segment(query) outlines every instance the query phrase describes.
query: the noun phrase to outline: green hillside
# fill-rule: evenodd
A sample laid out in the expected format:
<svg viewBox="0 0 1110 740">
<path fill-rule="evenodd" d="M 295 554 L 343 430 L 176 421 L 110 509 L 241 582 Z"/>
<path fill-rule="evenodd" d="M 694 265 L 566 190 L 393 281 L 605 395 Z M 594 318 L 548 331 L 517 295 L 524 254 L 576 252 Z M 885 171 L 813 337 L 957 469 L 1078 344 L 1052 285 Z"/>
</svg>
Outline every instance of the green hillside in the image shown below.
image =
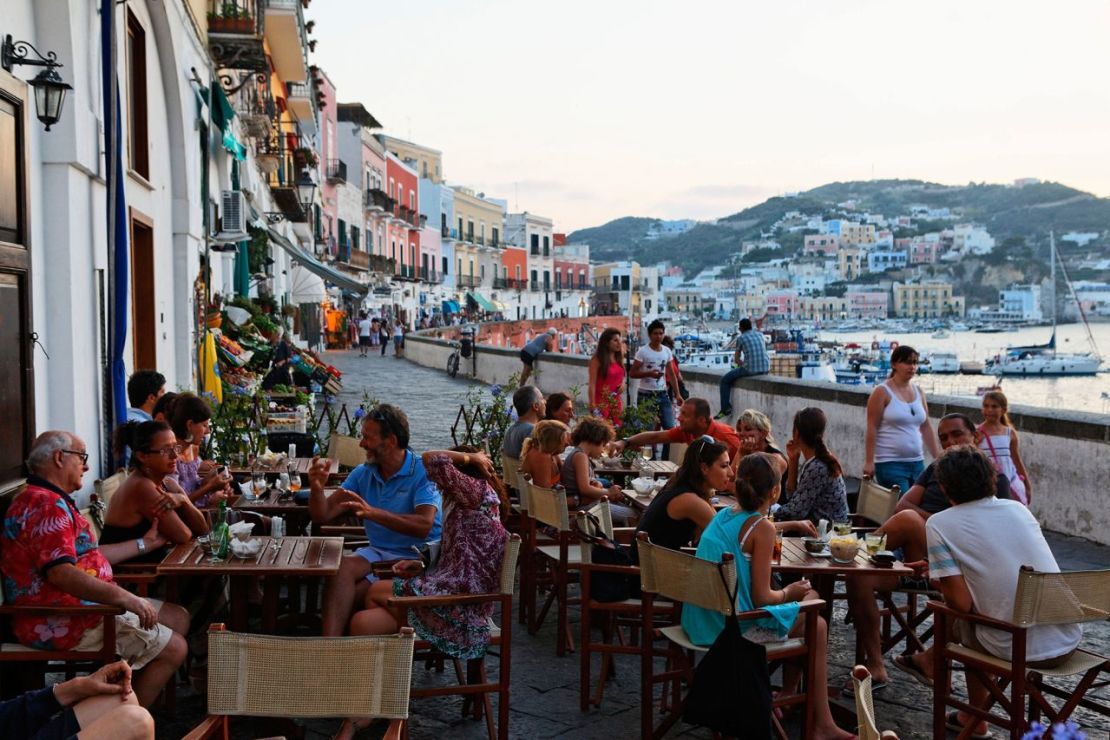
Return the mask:
<svg viewBox="0 0 1110 740">
<path fill-rule="evenodd" d="M 888 217 L 909 213 L 911 205 L 951 209 L 955 215 L 950 221 L 923 223 L 905 233 L 941 228 L 957 222 L 975 222 L 985 225 L 999 244 L 1018 237 L 1039 253 L 1044 251 L 1050 229 L 1059 235 L 1070 230 L 1110 232 L 1110 201 L 1057 183 L 1048 182 L 1017 188 L 1004 185 L 974 184 L 951 186 L 917 180 L 878 180 L 826 184 L 792 197 L 776 197 L 719 219 L 716 223 L 701 224 L 684 234 L 650 240 L 644 237 L 656 218 L 624 218 L 569 234 L 569 241 L 590 243 L 592 258 L 601 260 L 634 259 L 646 264 L 668 260 L 692 274 L 703 268 L 724 263 L 739 249 L 742 242 L 756 240 L 788 212 L 847 218 L 862 212 L 880 213 Z M 794 251 L 801 242 L 800 233 L 779 232 L 774 237 L 783 244 L 786 255 Z M 855 200 L 855 212 L 842 210 L 837 204 Z"/>
</svg>

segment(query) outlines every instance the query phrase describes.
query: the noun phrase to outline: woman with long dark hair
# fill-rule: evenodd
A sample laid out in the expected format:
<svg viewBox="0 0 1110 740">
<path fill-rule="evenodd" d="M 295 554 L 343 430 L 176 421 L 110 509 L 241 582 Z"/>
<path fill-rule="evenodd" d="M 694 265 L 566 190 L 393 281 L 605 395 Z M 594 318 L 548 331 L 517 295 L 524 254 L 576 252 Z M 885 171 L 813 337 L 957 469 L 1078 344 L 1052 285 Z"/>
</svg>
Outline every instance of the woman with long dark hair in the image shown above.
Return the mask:
<svg viewBox="0 0 1110 740">
<path fill-rule="evenodd" d="M 878 484 L 887 488 L 897 484 L 904 493 L 913 485 L 924 469 L 924 449 L 928 449 L 934 459 L 939 456 L 939 449 L 928 418 L 928 408 L 924 392 L 911 382 L 918 369 L 919 355 L 913 347 L 902 345 L 893 350 L 890 357 L 890 378 L 873 390 L 867 403 L 866 422 L 864 476 L 873 476 Z"/>
<path fill-rule="evenodd" d="M 716 514 L 709 500 L 718 491 L 728 491 L 734 477 L 726 446 L 706 435 L 693 441 L 687 448 L 681 465 L 675 474 L 655 497 L 641 518 L 636 532 L 645 532 L 652 543 L 671 549 L 678 549 L 693 542 Z M 638 553 L 634 547 L 631 551 L 634 561 Z"/>
<path fill-rule="evenodd" d="M 106 544 L 141 540 L 157 521 L 159 534 L 171 543 L 180 544 L 188 541 L 195 535 L 207 533 L 208 527 L 205 517 L 182 491 L 167 487 L 166 479 L 174 473 L 181 450 L 173 432 L 167 424 L 157 421 L 139 422 L 131 421 L 115 429 L 114 444 L 117 452 L 129 447 L 132 452 L 129 462 L 130 474 L 112 497 L 105 513 L 100 542 Z M 146 552 L 146 547 L 140 546 L 140 559 L 160 561 L 164 553 L 158 551 Z"/>
<path fill-rule="evenodd" d="M 230 496 L 230 475 L 220 475 L 214 462 L 201 460 L 199 450 L 210 430 L 211 408 L 204 399 L 192 393 L 181 393 L 172 401 L 167 411 L 168 423 L 182 448 L 173 477 L 197 507 L 214 506 Z"/>
<path fill-rule="evenodd" d="M 787 443 L 788 459 L 787 488 L 791 494 L 775 515 L 780 521 L 807 520 L 815 523 L 823 519 L 833 523 L 847 521 L 849 517 L 845 486 L 839 460 L 829 449 L 824 439 L 827 422 L 825 413 L 817 407 L 808 407 L 797 412 L 794 418 L 792 439 Z"/>
<path fill-rule="evenodd" d="M 625 371 L 623 365 L 623 347 L 621 339 L 621 333 L 618 329 L 608 328 L 603 331 L 599 339 L 596 350 L 589 363 L 588 397 L 591 409 L 603 418 L 613 421 L 620 419 L 623 411 L 623 396 L 625 381 Z"/>
</svg>

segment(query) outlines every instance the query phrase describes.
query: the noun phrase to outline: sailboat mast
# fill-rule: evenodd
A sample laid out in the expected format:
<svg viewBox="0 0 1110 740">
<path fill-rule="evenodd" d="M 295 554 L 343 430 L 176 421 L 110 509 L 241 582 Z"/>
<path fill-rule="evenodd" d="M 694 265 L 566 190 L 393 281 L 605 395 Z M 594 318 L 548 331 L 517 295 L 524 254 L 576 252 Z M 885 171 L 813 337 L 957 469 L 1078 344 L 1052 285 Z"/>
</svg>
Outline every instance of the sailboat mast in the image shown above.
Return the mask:
<svg viewBox="0 0 1110 740">
<path fill-rule="evenodd" d="M 1056 288 L 1056 261 L 1057 257 L 1054 240 L 1054 231 L 1050 229 L 1050 255 L 1051 275 L 1052 325 L 1053 355 L 1055 358 L 1056 352 L 1056 337 L 1057 311 Z"/>
<path fill-rule="evenodd" d="M 1071 298 L 1075 301 L 1080 320 L 1084 327 L 1092 353 L 1101 360 L 1101 355 L 1099 351 L 1092 332 L 1085 312 L 1072 284 L 1068 275 L 1066 267 L 1061 259 L 1060 267 Z M 1055 260 L 1052 267 L 1055 268 Z"/>
</svg>

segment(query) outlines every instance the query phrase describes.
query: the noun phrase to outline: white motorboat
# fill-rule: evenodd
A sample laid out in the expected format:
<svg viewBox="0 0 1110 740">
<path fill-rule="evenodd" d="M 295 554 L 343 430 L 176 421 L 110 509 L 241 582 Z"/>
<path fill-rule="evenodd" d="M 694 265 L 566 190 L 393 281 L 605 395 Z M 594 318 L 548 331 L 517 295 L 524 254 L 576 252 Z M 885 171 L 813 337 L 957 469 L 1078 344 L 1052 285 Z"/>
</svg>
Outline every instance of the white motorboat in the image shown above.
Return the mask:
<svg viewBox="0 0 1110 740">
<path fill-rule="evenodd" d="M 706 369 L 726 372 L 731 369 L 732 365 L 733 352 L 725 350 L 695 351 L 687 353 L 684 358 L 680 359 L 680 369 Z"/>
<path fill-rule="evenodd" d="M 951 334 L 948 330 L 942 328 L 934 332 L 931 336 L 934 339 L 945 339 L 950 338 Z"/>
<path fill-rule="evenodd" d="M 956 374 L 960 372 L 960 362 L 958 356 L 953 352 L 938 351 L 928 354 L 927 360 L 929 372 L 937 374 Z"/>
</svg>

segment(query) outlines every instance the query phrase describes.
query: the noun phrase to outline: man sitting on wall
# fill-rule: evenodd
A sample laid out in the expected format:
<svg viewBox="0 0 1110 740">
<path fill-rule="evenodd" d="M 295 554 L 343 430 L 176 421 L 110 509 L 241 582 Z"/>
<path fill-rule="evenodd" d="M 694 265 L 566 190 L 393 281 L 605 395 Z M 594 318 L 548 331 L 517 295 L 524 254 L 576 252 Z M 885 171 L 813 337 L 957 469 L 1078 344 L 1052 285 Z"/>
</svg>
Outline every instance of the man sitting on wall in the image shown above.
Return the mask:
<svg viewBox="0 0 1110 740">
<path fill-rule="evenodd" d="M 30 472 L 25 489 L 15 496 L 6 514 L 0 544 L 0 564 L 4 592 L 14 606 L 75 607 L 85 603 L 114 604 L 127 612 L 115 618 L 116 650 L 136 671 L 134 689 L 140 704 L 149 707 L 186 657 L 187 649 L 184 637 L 189 627 L 189 614 L 179 606 L 139 597 L 113 583 L 112 564 L 158 548 L 167 542 L 157 531 L 157 523 L 140 539 L 98 547 L 86 518 L 79 511 L 70 494 L 80 489 L 88 458 L 84 441 L 66 431 L 47 431 L 34 440 L 27 463 Z M 55 650 L 95 651 L 103 647 L 103 616 L 13 616 L 11 628 L 17 640 L 28 647 Z"/>
<path fill-rule="evenodd" d="M 369 544 L 343 559 L 338 574 L 328 581 L 324 603 L 323 632 L 326 637 L 343 635 L 354 606 L 362 604 L 370 583 L 378 579 L 372 573 L 373 563 L 389 560 L 413 559 L 415 548 L 440 539 L 440 492 L 428 478 L 420 457 L 408 449 L 410 435 L 407 417 L 398 407 L 382 404 L 368 411 L 363 421 L 360 445 L 366 452 L 366 462 L 353 470 L 339 490 L 328 497 L 323 496 L 328 476 L 328 461 L 317 458 L 310 468 L 310 513 L 314 522 L 325 523 L 348 513 L 363 519 Z"/>
<path fill-rule="evenodd" d="M 719 419 L 727 418 L 732 414 L 731 401 L 732 384 L 739 378 L 767 374 L 770 369 L 770 363 L 762 333 L 753 329 L 751 319 L 745 318 L 739 322 L 740 334 L 734 356 L 734 363 L 738 366 L 725 374 L 719 382 L 720 410 L 715 418 Z"/>
</svg>

